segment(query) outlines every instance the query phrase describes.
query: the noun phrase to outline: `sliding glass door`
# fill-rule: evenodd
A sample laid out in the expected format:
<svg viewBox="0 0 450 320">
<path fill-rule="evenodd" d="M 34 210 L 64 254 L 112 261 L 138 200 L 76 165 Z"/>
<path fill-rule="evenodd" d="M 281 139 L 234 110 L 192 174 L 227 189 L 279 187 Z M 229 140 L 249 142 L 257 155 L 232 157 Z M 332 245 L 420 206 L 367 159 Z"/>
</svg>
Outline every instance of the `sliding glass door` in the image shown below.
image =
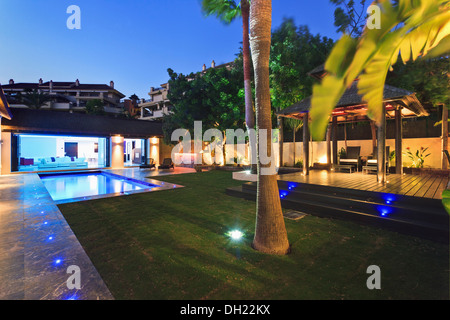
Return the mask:
<svg viewBox="0 0 450 320">
<path fill-rule="evenodd" d="M 51 135 L 27 134 L 15 134 L 13 140 L 17 144 L 14 148 L 17 159 L 12 161 L 13 165 L 12 171 L 38 171 L 61 170 L 87 169 L 94 168 L 103 168 L 109 166 L 108 142 L 108 138 L 100 137 L 89 137 L 73 136 Z"/>
</svg>

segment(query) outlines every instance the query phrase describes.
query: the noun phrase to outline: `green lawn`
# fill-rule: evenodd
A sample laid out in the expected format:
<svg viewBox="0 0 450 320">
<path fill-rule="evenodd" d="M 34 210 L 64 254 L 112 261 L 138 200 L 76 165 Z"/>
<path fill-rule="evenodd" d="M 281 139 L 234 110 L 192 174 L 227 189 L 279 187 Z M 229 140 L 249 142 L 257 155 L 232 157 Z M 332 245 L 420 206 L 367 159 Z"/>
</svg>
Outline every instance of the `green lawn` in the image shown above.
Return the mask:
<svg viewBox="0 0 450 320">
<path fill-rule="evenodd" d="M 211 171 L 207 172 L 160 177 L 164 181 L 184 185 L 184 188 L 60 205 L 60 209 L 105 282 L 116 299 L 249 299 L 449 299 L 449 250 L 448 246 L 353 223 L 309 216 L 297 221 L 285 220 L 293 253 L 286 256 L 271 256 L 254 251 L 251 247 L 255 220 L 255 203 L 225 195 L 225 187 L 242 184 L 231 179 L 231 172 Z M 366 273 L 368 265 L 378 265 L 381 269 L 381 290 L 369 290 L 365 283 L 370 275 Z M 232 242 L 225 234 L 235 227 L 245 231 L 245 239 L 239 243 Z"/>
</svg>

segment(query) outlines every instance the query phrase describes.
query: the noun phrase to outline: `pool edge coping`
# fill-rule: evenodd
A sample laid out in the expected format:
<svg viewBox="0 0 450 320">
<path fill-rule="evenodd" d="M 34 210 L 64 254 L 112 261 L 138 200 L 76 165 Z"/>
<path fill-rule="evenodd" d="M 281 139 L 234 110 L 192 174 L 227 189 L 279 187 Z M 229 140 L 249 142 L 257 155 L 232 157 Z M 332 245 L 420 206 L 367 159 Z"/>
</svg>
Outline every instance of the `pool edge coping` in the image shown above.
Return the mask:
<svg viewBox="0 0 450 320">
<path fill-rule="evenodd" d="M 93 200 L 97 200 L 130 195 L 136 194 L 147 193 L 158 191 L 171 190 L 185 187 L 181 185 L 148 178 L 143 178 L 149 181 L 145 181 L 133 178 L 128 177 L 114 173 L 102 170 L 93 170 L 89 172 L 87 171 L 82 171 L 66 173 L 48 173 L 50 174 L 42 173 L 43 174 L 35 173 L 40 179 L 42 174 L 43 175 L 53 176 L 80 173 L 78 174 L 100 173 L 110 175 L 122 179 L 134 182 L 140 184 L 150 186 L 156 186 L 149 189 L 137 190 L 122 192 L 88 196 L 67 199 L 55 200 L 52 198 L 53 202 L 57 205 L 64 204 L 80 202 Z"/>
</svg>

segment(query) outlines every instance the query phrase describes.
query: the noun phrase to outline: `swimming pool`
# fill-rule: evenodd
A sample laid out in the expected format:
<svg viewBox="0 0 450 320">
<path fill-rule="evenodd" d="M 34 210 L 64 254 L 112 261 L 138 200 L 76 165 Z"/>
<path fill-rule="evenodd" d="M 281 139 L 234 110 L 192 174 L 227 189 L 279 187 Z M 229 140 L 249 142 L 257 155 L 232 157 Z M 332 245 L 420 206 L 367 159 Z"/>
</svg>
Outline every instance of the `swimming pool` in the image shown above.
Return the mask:
<svg viewBox="0 0 450 320">
<path fill-rule="evenodd" d="M 73 173 L 45 174 L 39 174 L 40 178 L 50 194 L 53 200 L 57 203 L 63 203 L 95 199 L 108 196 L 117 195 L 124 195 L 139 192 L 144 192 L 149 191 L 160 186 L 106 172 L 100 171 L 95 172 Z"/>
</svg>

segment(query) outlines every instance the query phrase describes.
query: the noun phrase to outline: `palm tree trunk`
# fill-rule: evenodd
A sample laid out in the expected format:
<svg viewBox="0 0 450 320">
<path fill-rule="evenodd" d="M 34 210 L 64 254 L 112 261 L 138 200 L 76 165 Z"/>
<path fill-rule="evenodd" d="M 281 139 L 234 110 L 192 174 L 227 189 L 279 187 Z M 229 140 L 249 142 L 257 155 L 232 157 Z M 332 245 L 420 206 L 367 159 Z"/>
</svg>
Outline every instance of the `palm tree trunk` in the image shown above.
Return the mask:
<svg viewBox="0 0 450 320">
<path fill-rule="evenodd" d="M 269 85 L 269 62 L 271 38 L 271 21 L 272 7 L 271 0 L 251 0 L 250 26 L 251 30 L 250 40 L 255 76 L 256 102 L 256 118 L 257 136 L 259 139 L 260 134 L 267 134 L 267 151 L 269 156 L 271 155 L 272 131 L 271 109 Z M 269 164 L 265 165 L 261 163 L 260 147 L 258 147 L 257 159 L 258 163 L 257 202 L 257 212 L 255 234 L 252 246 L 255 249 L 262 252 L 272 254 L 287 254 L 290 250 L 282 211 L 276 175 L 272 174 L 269 175 L 261 174 L 261 169 L 271 166 Z"/>
<path fill-rule="evenodd" d="M 331 142 L 331 134 L 332 128 L 330 124 L 328 124 L 327 134 L 326 136 L 327 154 L 327 170 L 330 170 L 332 167 L 332 161 Z"/>
<path fill-rule="evenodd" d="M 448 160 L 445 155 L 443 151 L 448 150 L 448 110 L 446 105 L 442 105 L 442 126 L 441 124 L 442 131 L 442 135 L 441 133 L 442 139 L 442 167 L 443 171 L 448 169 Z"/>
<path fill-rule="evenodd" d="M 348 124 L 344 123 L 344 140 L 345 150 L 347 150 L 347 125 Z"/>
<path fill-rule="evenodd" d="M 294 126 L 293 131 L 293 165 L 294 167 L 296 163 L 295 159 L 296 161 L 296 129 Z"/>
<path fill-rule="evenodd" d="M 376 156 L 375 152 L 377 145 L 377 129 L 374 121 L 370 120 L 371 131 L 372 143 L 372 153 L 375 158 Z"/>
<path fill-rule="evenodd" d="M 248 132 L 255 127 L 255 117 L 253 105 L 252 89 L 251 84 L 251 69 L 250 58 L 249 27 L 249 23 L 250 5 L 248 0 L 241 0 L 241 10 L 243 25 L 243 59 L 244 81 L 245 103 L 245 120 L 247 131 Z M 249 154 L 250 162 L 252 166 L 252 173 L 257 174 L 257 168 L 255 159 L 252 159 L 256 154 L 255 150 L 256 146 L 256 141 L 254 141 L 254 136 L 249 134 Z"/>
</svg>

